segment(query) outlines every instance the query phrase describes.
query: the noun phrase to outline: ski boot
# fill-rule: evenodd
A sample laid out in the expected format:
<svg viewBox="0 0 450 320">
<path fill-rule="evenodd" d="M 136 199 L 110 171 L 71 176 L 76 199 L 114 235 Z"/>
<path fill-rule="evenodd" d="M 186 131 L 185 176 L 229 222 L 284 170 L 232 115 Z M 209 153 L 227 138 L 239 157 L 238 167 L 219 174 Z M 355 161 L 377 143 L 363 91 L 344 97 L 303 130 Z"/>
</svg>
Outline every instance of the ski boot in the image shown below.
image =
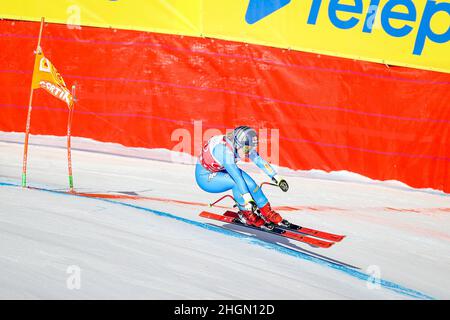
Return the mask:
<svg viewBox="0 0 450 320">
<path fill-rule="evenodd" d="M 238 214 L 242 221 L 242 217 L 244 219 L 246 224 L 255 226 L 256 227 L 260 227 L 264 225 L 265 223 L 266 222 L 255 213 L 251 211 L 244 210 L 240 210 Z"/>
<path fill-rule="evenodd" d="M 259 209 L 262 216 L 269 222 L 271 222 L 275 224 L 279 224 L 283 219 L 279 214 L 272 209 L 269 203 L 266 204 L 266 205 Z"/>
</svg>

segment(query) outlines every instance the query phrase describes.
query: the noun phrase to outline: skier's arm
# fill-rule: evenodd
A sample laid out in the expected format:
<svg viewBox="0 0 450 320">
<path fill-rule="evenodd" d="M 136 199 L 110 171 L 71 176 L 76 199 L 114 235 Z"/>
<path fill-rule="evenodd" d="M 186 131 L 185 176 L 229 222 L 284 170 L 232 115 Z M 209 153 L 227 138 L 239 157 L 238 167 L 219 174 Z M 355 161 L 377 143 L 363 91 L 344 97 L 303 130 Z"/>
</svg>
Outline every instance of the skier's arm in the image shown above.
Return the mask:
<svg viewBox="0 0 450 320">
<path fill-rule="evenodd" d="M 249 155 L 250 160 L 252 161 L 263 171 L 271 178 L 275 177 L 277 174 L 276 172 L 268 162 L 264 159 L 254 150 L 252 150 Z"/>
<path fill-rule="evenodd" d="M 262 170 L 284 191 L 287 191 L 289 187 L 286 181 L 282 177 L 278 175 L 271 165 L 264 159 L 254 150 L 252 150 L 249 155 L 249 158 Z"/>
</svg>

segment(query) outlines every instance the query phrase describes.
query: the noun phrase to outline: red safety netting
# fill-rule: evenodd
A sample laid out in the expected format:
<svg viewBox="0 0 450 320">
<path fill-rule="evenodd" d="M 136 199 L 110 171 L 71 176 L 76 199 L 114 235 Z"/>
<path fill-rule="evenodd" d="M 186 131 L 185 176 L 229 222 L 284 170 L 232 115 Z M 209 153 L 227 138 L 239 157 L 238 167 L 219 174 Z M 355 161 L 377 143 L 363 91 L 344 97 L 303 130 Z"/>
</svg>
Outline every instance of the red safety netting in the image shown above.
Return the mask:
<svg viewBox="0 0 450 320">
<path fill-rule="evenodd" d="M 396 179 L 415 187 L 430 187 L 450 192 L 450 130 L 450 74 L 440 73 L 378 64 L 226 41 L 131 31 L 84 27 L 80 30 L 68 29 L 65 25 L 45 24 L 42 46 L 47 57 L 55 64 L 69 87 L 76 82 L 79 99 L 75 107 L 72 135 L 137 147 L 173 149 L 180 141 L 173 141 L 172 132 L 181 128 L 194 133 L 193 121 L 202 121 L 203 129 L 216 128 L 223 130 L 244 124 L 260 128 L 279 129 L 279 165 L 297 169 L 349 170 L 379 180 Z M 0 20 L 0 131 L 24 131 L 39 23 Z M 66 135 L 67 109 L 65 104 L 39 89 L 35 94 L 31 122 L 31 134 Z"/>
</svg>

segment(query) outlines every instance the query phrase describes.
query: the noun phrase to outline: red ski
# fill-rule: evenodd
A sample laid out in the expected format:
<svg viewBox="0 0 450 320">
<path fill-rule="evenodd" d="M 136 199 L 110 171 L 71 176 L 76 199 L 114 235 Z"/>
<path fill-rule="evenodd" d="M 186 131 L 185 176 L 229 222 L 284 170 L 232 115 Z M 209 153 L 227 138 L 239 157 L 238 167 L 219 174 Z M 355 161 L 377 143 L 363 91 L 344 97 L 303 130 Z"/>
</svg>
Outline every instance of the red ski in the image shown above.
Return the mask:
<svg viewBox="0 0 450 320">
<path fill-rule="evenodd" d="M 224 215 L 220 215 L 205 211 L 204 211 L 200 213 L 201 218 L 202 217 L 215 220 L 234 224 L 253 229 L 287 238 L 306 243 L 313 246 L 324 248 L 328 248 L 332 246 L 335 242 L 330 242 L 302 235 L 292 231 L 281 228 L 276 225 L 272 225 L 260 227 L 251 226 L 244 223 L 236 215 L 235 217 L 231 216 Z"/>
<path fill-rule="evenodd" d="M 322 231 L 314 229 L 304 227 L 296 225 L 291 223 L 286 220 L 284 220 L 276 227 L 278 227 L 289 230 L 312 236 L 331 241 L 338 242 L 342 240 L 345 236 L 346 235 L 340 235 L 329 233 Z M 238 214 L 232 211 L 226 211 L 223 216 L 235 217 L 233 218 L 238 218 Z"/>
<path fill-rule="evenodd" d="M 344 235 L 338 235 L 318 230 L 303 227 L 292 224 L 287 225 L 283 224 L 281 226 L 290 230 L 292 230 L 305 234 L 332 241 L 337 242 L 341 241 L 346 236 Z"/>
</svg>

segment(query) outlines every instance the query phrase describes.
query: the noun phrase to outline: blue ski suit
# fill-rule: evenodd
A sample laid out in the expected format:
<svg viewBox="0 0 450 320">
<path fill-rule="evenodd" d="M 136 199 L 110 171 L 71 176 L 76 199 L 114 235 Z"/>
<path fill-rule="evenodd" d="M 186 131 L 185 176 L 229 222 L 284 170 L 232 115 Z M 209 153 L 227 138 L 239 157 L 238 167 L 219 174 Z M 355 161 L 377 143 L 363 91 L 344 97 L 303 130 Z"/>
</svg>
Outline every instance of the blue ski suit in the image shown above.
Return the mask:
<svg viewBox="0 0 450 320">
<path fill-rule="evenodd" d="M 264 206 L 269 202 L 261 189 L 251 177 L 244 171 L 239 168 L 236 163 L 240 158 L 238 152 L 233 148 L 230 140 L 225 136 L 215 136 L 210 139 L 204 147 L 195 171 L 196 179 L 197 184 L 205 191 L 212 193 L 219 193 L 227 191 L 231 189 L 234 197 L 239 205 L 239 209 L 243 210 L 245 202 L 243 195 L 249 192 L 259 208 Z M 253 162 L 271 178 L 277 174 L 270 164 L 259 155 L 256 150 L 251 150 L 248 155 L 249 159 Z"/>
</svg>

